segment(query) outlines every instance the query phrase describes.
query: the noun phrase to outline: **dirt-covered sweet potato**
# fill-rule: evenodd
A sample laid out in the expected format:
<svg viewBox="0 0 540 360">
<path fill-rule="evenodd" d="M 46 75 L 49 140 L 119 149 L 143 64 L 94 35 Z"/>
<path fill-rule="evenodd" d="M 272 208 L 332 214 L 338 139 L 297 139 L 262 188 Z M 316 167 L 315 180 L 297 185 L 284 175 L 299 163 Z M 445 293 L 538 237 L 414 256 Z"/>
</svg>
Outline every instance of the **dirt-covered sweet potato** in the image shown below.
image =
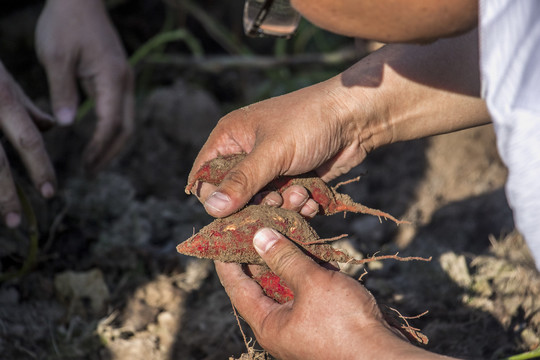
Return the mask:
<svg viewBox="0 0 540 360">
<path fill-rule="evenodd" d="M 292 185 L 300 185 L 307 189 L 310 195 L 319 205 L 319 214 L 330 215 L 342 212 L 350 212 L 368 214 L 392 220 L 398 224 L 406 223 L 406 221 L 399 220 L 387 213 L 379 210 L 370 208 L 359 203 L 354 202 L 350 196 L 338 192 L 336 187 L 330 187 L 314 173 L 310 173 L 297 176 L 283 176 L 276 179 L 266 186 L 265 190 L 276 191 L 281 193 Z M 191 194 L 197 182 L 206 182 L 218 186 L 231 169 L 240 161 L 245 158 L 246 154 L 232 154 L 234 155 L 219 156 L 203 164 L 185 189 L 186 193 Z"/>
</svg>

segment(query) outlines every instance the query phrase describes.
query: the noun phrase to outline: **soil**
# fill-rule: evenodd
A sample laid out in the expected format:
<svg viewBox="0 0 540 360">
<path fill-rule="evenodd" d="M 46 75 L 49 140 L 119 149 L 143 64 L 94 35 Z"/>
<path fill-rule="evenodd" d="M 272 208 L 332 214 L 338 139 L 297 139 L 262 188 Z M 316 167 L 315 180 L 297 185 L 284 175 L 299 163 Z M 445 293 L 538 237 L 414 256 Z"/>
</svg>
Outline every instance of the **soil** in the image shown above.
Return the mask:
<svg viewBox="0 0 540 360">
<path fill-rule="evenodd" d="M 0 352 L 2 359 L 270 359 L 268 354 L 247 348 L 229 301 L 213 269 L 213 262 L 177 254 L 175 247 L 212 221 L 195 197 L 184 194 L 188 173 L 198 149 L 220 116 L 229 111 L 234 97 L 238 108 L 253 93 L 252 80 L 264 80 L 264 74 L 239 70 L 226 72 L 219 77 L 180 71 L 156 71 L 150 86 L 137 97 L 137 128 L 134 140 L 120 160 L 94 178 L 84 176 L 80 166 L 82 148 L 92 132 L 92 116 L 70 128 L 54 129 L 44 135 L 58 174 L 60 193 L 51 201 L 43 201 L 29 183 L 16 154 L 4 143 L 19 182 L 30 200 L 39 224 L 39 251 L 36 266 L 28 273 L 0 283 Z M 469 358 L 498 359 L 536 348 L 540 343 L 540 278 L 523 239 L 515 230 L 503 188 L 507 173 L 498 156 L 492 126 L 484 126 L 465 131 L 385 147 L 370 154 L 367 160 L 338 182 L 364 174 L 361 180 L 339 188 L 358 202 L 412 222 L 401 226 L 367 215 L 353 214 L 319 217 L 311 223 L 323 239 L 347 232 L 350 237 L 335 244 L 356 258 L 399 251 L 401 256 L 433 256 L 432 262 L 373 261 L 364 267 L 344 263 L 343 270 L 356 277 L 368 270 L 362 280 L 383 308 L 397 308 L 405 317 L 430 312 L 409 322 L 430 338 L 426 348 L 439 353 Z M 11 44 L 2 59 L 39 106 L 47 108 L 46 80 L 28 44 L 15 42 L 28 27 L 20 19 L 35 21 L 40 2 L 24 1 L 1 16 L 2 41 Z M 29 251 L 27 221 L 17 234 L 0 228 L 0 271 L 4 273 L 20 268 Z M 135 37 L 160 27 L 133 21 L 133 16 L 112 12 L 127 45 L 139 43 Z M 195 119 L 200 122 L 195 130 L 186 125 L 180 134 L 171 133 L 171 123 L 189 123 Z M 253 336 L 245 323 L 241 323 L 248 341 Z"/>
</svg>

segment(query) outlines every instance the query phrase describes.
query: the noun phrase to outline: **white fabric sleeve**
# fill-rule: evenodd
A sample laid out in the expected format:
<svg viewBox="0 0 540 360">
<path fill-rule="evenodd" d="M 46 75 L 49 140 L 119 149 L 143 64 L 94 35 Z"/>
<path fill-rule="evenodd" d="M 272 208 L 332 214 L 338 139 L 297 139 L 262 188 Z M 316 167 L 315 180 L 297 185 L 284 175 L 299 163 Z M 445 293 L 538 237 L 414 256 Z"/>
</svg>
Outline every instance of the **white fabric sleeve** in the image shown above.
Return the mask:
<svg viewBox="0 0 540 360">
<path fill-rule="evenodd" d="M 480 0 L 480 65 L 482 80 L 482 95 L 485 99 L 495 127 L 498 149 L 501 157 L 510 172 L 506 186 L 507 199 L 513 211 L 516 228 L 522 233 L 535 259 L 537 267 L 540 271 L 540 1 L 520 0 Z"/>
</svg>

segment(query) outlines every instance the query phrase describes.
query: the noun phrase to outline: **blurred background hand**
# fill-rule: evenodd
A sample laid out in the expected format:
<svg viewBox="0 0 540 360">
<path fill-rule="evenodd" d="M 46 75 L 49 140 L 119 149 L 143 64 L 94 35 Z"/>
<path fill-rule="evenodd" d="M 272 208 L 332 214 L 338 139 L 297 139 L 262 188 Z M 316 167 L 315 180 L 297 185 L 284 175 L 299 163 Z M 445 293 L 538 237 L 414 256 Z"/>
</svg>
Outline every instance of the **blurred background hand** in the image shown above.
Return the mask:
<svg viewBox="0 0 540 360">
<path fill-rule="evenodd" d="M 133 132 L 134 121 L 133 76 L 120 40 L 108 17 L 102 0 L 48 0 L 38 21 L 36 29 L 36 51 L 47 73 L 53 110 L 55 117 L 60 125 L 69 125 L 75 120 L 79 100 L 77 84 L 78 78 L 87 94 L 95 100 L 97 122 L 93 136 L 85 151 L 84 162 L 88 170 L 95 172 L 107 165 L 120 151 Z"/>
<path fill-rule="evenodd" d="M 56 179 L 53 167 L 46 150 L 43 139 L 40 133 L 40 129 L 46 129 L 54 125 L 54 119 L 38 108 L 27 96 L 5 68 L 0 61 L 0 127 L 1 131 L 21 157 L 34 185 L 45 199 L 53 196 L 56 188 Z M 4 149 L 0 145 L 0 213 L 6 225 L 11 228 L 18 226 L 21 220 L 21 207 L 12 175 L 9 162 Z"/>
</svg>

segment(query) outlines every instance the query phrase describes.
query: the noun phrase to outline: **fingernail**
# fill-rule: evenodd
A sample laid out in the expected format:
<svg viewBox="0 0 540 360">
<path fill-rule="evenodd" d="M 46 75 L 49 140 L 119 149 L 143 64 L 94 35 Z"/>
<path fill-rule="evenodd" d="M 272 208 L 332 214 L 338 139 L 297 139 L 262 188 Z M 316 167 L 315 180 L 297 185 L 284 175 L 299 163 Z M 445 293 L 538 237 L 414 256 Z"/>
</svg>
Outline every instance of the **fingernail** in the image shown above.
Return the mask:
<svg viewBox="0 0 540 360">
<path fill-rule="evenodd" d="M 54 194 L 54 188 L 51 183 L 47 182 L 43 184 L 42 183 L 40 190 L 41 193 L 44 198 L 51 198 Z"/>
<path fill-rule="evenodd" d="M 300 214 L 306 217 L 310 218 L 315 216 L 319 211 L 319 204 L 312 199 L 309 199 L 304 206 L 300 212 Z"/>
<path fill-rule="evenodd" d="M 290 196 L 290 201 L 292 205 L 296 207 L 303 206 L 308 199 L 306 198 L 305 194 L 295 191 L 294 190 Z"/>
<path fill-rule="evenodd" d="M 264 201 L 264 205 L 266 205 L 276 207 L 281 205 L 280 203 L 272 199 L 265 199 Z"/>
<path fill-rule="evenodd" d="M 5 220 L 6 226 L 10 228 L 14 228 L 20 225 L 21 219 L 20 215 L 16 213 L 12 212 L 6 215 Z"/>
<path fill-rule="evenodd" d="M 272 229 L 268 228 L 263 228 L 258 231 L 254 236 L 253 240 L 253 244 L 255 248 L 259 253 L 264 254 L 276 243 L 279 238 L 279 233 Z"/>
<path fill-rule="evenodd" d="M 74 121 L 75 116 L 75 112 L 73 109 L 69 108 L 60 108 L 55 114 L 55 116 L 57 120 L 59 125 L 63 126 L 67 126 L 72 124 Z"/>
<path fill-rule="evenodd" d="M 218 192 L 214 192 L 206 201 L 205 203 L 205 207 L 211 208 L 217 212 L 222 212 L 226 210 L 229 206 L 230 204 L 230 198 L 226 195 L 222 193 Z"/>
</svg>

